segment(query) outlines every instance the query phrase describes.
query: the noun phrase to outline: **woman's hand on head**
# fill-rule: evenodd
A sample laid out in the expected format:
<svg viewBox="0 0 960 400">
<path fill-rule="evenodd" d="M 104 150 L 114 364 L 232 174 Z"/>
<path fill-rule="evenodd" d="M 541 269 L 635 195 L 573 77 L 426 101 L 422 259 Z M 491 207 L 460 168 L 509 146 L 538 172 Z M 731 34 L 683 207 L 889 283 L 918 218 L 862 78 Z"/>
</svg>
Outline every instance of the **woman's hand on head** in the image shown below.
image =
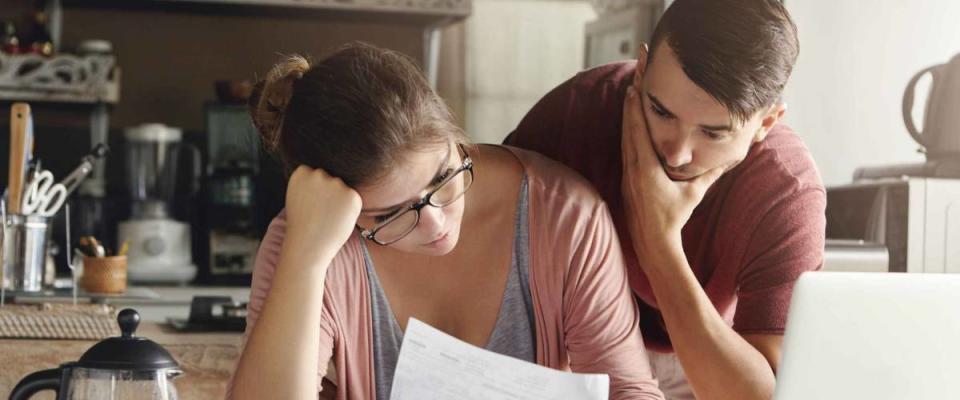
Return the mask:
<svg viewBox="0 0 960 400">
<path fill-rule="evenodd" d="M 286 195 L 286 205 L 288 237 L 295 236 L 310 242 L 315 246 L 327 244 L 335 245 L 337 250 L 346 242 L 354 228 L 362 206 L 361 199 L 358 193 L 339 178 L 330 175 L 321 169 L 315 169 L 301 165 L 293 173 L 290 177 Z"/>
</svg>

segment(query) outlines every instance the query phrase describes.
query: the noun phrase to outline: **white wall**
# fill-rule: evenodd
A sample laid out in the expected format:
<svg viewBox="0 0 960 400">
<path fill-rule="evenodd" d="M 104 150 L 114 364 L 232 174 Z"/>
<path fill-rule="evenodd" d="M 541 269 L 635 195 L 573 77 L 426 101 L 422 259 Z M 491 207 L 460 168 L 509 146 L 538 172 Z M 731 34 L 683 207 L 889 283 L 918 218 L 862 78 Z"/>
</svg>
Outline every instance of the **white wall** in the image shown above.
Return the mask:
<svg viewBox="0 0 960 400">
<path fill-rule="evenodd" d="M 906 84 L 915 73 L 930 65 L 947 62 L 952 55 L 960 52 L 960 0 L 787 0 L 787 6 L 798 25 L 801 48 L 799 60 L 785 94 L 788 107 L 787 122 L 795 128 L 810 148 L 826 184 L 839 184 L 851 181 L 854 170 L 857 166 L 921 162 L 924 157 L 916 152 L 918 146 L 908 135 L 901 116 L 902 97 Z M 922 112 L 915 112 L 916 117 L 922 117 Z M 927 97 L 924 90 L 917 95 Z"/>
<path fill-rule="evenodd" d="M 466 89 L 466 130 L 473 141 L 498 143 L 513 130 L 529 109 L 552 88 L 568 79 L 583 68 L 584 24 L 597 16 L 586 1 L 556 0 L 475 0 L 473 15 L 467 20 Z"/>
<path fill-rule="evenodd" d="M 786 0 L 787 6 L 799 27 L 801 48 L 797 65 L 785 93 L 788 109 L 786 121 L 795 128 L 810 148 L 826 184 L 832 185 L 850 182 L 855 168 L 861 166 L 921 162 L 925 158 L 916 151 L 918 146 L 907 134 L 901 114 L 903 92 L 908 81 L 916 72 L 930 65 L 947 62 L 953 54 L 960 53 L 960 0 Z M 465 126 L 470 135 L 476 142 L 500 142 L 516 125 L 533 104 L 548 91 L 580 70 L 583 62 L 583 25 L 597 16 L 588 2 L 564 0 L 474 0 L 474 15 L 467 21 L 466 89 Z M 923 100 L 919 99 L 915 116 L 922 120 Z M 918 97 L 925 98 L 925 84 Z"/>
</svg>

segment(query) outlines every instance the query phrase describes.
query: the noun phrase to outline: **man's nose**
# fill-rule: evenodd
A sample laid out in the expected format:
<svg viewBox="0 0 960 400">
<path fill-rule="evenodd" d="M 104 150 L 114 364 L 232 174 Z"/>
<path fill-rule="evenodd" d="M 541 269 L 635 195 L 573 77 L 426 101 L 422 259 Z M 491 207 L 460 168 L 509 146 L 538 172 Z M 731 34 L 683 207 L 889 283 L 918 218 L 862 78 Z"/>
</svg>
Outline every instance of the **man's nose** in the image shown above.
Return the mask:
<svg viewBox="0 0 960 400">
<path fill-rule="evenodd" d="M 661 154 L 667 166 L 671 168 L 680 168 L 692 162 L 692 147 L 687 135 L 679 135 L 678 137 L 667 140 L 662 143 L 660 147 Z"/>
</svg>

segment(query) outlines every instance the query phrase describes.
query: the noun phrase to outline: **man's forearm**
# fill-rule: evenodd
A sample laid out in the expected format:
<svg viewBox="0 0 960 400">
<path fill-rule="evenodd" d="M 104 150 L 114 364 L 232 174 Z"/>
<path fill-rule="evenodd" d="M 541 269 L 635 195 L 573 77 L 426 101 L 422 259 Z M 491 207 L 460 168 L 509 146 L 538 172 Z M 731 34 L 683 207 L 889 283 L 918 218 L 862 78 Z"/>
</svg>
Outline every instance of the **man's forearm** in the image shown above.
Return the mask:
<svg viewBox="0 0 960 400">
<path fill-rule="evenodd" d="M 718 313 L 695 277 L 680 246 L 666 246 L 661 252 L 651 252 L 657 256 L 641 261 L 648 266 L 644 269 L 649 279 L 673 346 L 690 384 L 698 399 L 771 399 L 775 384 L 775 376 L 771 366 L 762 354 L 729 326 Z"/>
</svg>

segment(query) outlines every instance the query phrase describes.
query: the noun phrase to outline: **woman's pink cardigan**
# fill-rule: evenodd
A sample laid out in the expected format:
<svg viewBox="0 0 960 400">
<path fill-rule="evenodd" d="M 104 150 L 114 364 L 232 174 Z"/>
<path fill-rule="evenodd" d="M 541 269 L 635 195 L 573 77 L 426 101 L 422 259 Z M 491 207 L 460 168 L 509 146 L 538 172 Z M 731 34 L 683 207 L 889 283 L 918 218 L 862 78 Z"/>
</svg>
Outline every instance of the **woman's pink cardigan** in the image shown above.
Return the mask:
<svg viewBox="0 0 960 400">
<path fill-rule="evenodd" d="M 529 263 L 530 288 L 535 316 L 536 352 L 537 363 L 554 369 L 610 374 L 610 399 L 663 399 L 651 371 L 638 324 L 638 308 L 628 285 L 619 242 L 606 205 L 588 182 L 571 170 L 536 153 L 507 147 L 522 162 L 528 183 Z M 331 356 L 335 366 L 339 399 L 375 399 L 370 294 L 359 238 L 355 235 L 344 245 L 330 265 L 326 278 L 321 327 L 318 381 L 324 376 Z M 258 252 L 248 308 L 247 336 L 255 326 L 271 285 L 285 233 L 286 223 L 285 213 L 281 212 L 272 222 Z M 278 349 L 275 351 L 298 351 L 294 349 Z"/>
</svg>

